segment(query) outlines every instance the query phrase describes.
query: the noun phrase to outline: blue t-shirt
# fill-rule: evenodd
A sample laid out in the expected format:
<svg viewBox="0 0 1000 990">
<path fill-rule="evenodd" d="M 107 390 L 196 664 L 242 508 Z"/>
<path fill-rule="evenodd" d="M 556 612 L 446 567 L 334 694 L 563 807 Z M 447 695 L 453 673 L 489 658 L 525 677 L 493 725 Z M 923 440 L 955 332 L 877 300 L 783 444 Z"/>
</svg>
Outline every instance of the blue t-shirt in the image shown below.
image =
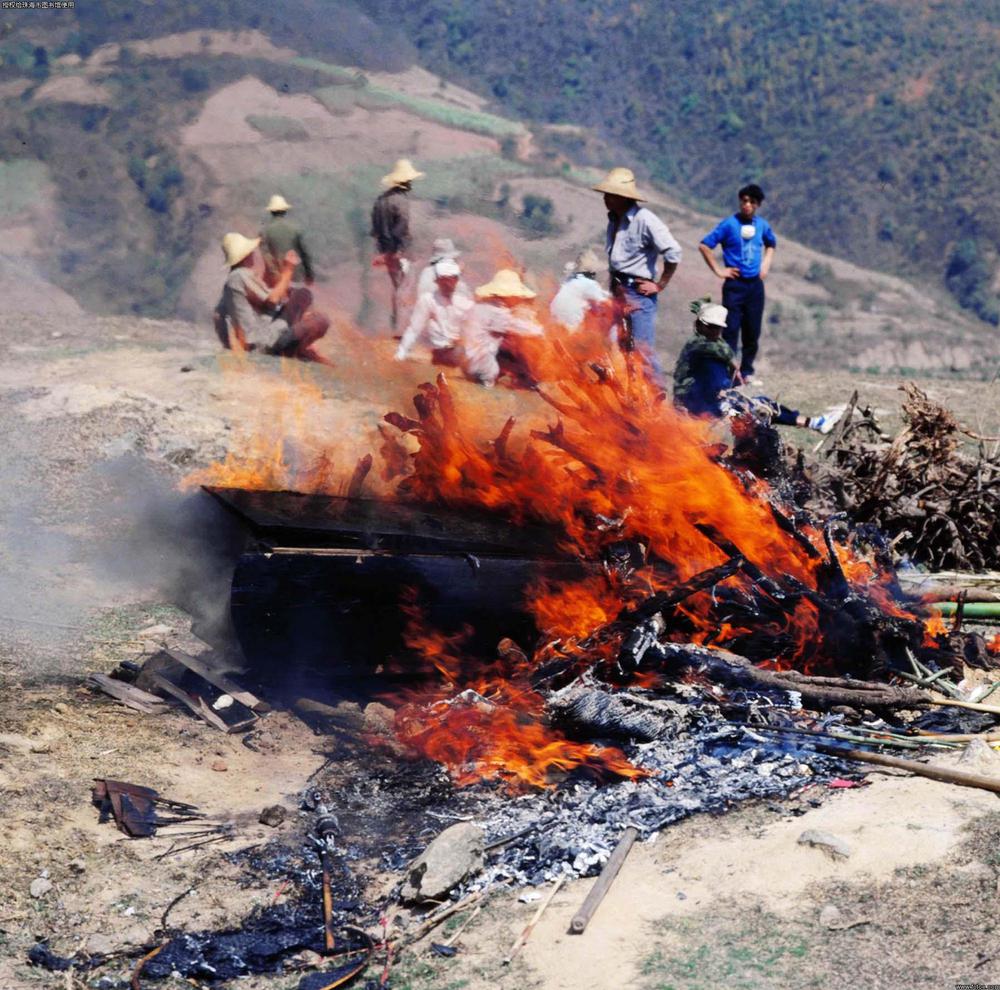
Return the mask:
<svg viewBox="0 0 1000 990">
<path fill-rule="evenodd" d="M 765 219 L 755 216 L 750 223 L 744 224 L 739 214 L 732 214 L 721 221 L 701 242 L 713 249 L 721 242 L 723 250 L 723 260 L 726 267 L 733 267 L 739 270 L 741 277 L 748 278 L 759 276 L 764 247 L 776 247 L 776 239 L 772 229 Z"/>
</svg>

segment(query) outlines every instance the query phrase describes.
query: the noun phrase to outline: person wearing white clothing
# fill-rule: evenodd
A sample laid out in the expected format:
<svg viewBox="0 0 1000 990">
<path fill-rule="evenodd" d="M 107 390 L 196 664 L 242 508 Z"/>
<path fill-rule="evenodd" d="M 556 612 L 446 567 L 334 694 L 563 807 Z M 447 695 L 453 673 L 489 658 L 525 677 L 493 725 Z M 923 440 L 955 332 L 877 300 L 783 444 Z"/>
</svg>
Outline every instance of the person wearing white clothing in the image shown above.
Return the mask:
<svg viewBox="0 0 1000 990">
<path fill-rule="evenodd" d="M 418 279 L 417 288 L 417 299 L 425 293 L 434 291 L 436 276 L 435 266 L 442 261 L 449 261 L 456 262 L 461 253 L 450 238 L 438 238 L 433 242 L 431 255 L 428 263 L 422 270 Z M 465 280 L 460 277 L 455 289 L 455 295 L 472 300 L 472 292 Z"/>
<path fill-rule="evenodd" d="M 522 360 L 510 346 L 510 336 L 541 337 L 544 331 L 532 312 L 525 307 L 526 302 L 534 298 L 536 293 L 525 285 L 516 271 L 509 269 L 500 269 L 491 281 L 475 289 L 476 303 L 464 322 L 465 369 L 468 375 L 488 388 L 493 387 L 502 370 L 508 373 L 520 384 L 528 385 L 533 383 Z"/>
<path fill-rule="evenodd" d="M 432 350 L 432 363 L 455 367 L 461 363 L 460 343 L 465 319 L 474 306 L 471 298 L 459 295 L 456 289 L 461 276 L 460 266 L 453 260 L 439 260 L 435 266 L 435 281 L 433 290 L 420 295 L 409 322 L 394 356 L 397 361 L 404 361 L 418 341 L 426 343 Z"/>
<path fill-rule="evenodd" d="M 569 276 L 560 287 L 550 305 L 550 312 L 555 320 L 571 332 L 578 331 L 589 313 L 597 314 L 607 309 L 607 305 L 611 299 L 611 294 L 600 286 L 596 279 L 599 262 L 594 252 L 588 249 L 580 254 L 573 265 L 567 265 Z"/>
</svg>

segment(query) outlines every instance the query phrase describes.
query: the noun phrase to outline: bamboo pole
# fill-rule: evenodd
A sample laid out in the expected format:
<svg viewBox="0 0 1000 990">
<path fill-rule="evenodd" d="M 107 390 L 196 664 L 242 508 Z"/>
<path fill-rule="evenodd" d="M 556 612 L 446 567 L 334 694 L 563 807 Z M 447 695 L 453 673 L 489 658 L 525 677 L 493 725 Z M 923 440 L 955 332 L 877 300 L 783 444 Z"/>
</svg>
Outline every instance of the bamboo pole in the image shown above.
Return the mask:
<svg viewBox="0 0 1000 990">
<path fill-rule="evenodd" d="M 946 783 L 982 789 L 1000 794 L 1000 779 L 921 763 L 915 761 L 852 749 L 843 749 L 822 744 L 815 744 L 818 750 L 828 755 L 881 766 L 908 771 L 913 774 Z"/>
<path fill-rule="evenodd" d="M 929 703 L 933 705 L 945 707 L 956 707 L 968 710 L 992 714 L 1000 716 L 1000 706 L 994 706 L 978 703 L 955 700 L 944 700 L 932 699 Z"/>
<path fill-rule="evenodd" d="M 969 602 L 964 605 L 964 616 L 969 619 L 995 619 L 1000 620 L 1000 602 Z M 944 615 L 954 615 L 958 608 L 958 603 L 954 601 L 928 603 L 930 607 Z"/>
<path fill-rule="evenodd" d="M 565 879 L 565 875 L 561 875 L 553 888 L 537 910 L 534 915 L 516 939 L 507 955 L 501 962 L 505 965 L 510 964 L 526 943 L 533 929 L 561 887 Z"/>
</svg>

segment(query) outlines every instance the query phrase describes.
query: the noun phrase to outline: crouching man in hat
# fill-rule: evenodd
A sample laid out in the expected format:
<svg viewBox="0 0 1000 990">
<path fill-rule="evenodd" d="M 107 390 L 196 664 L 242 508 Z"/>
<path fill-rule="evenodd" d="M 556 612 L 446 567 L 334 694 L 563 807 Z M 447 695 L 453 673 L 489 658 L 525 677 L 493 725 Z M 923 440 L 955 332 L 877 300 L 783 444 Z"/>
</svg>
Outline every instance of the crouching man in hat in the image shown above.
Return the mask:
<svg viewBox="0 0 1000 990">
<path fill-rule="evenodd" d="M 332 363 L 316 352 L 313 346 L 329 329 L 329 319 L 311 309 L 312 295 L 309 290 L 300 288 L 290 291 L 291 281 L 301 258 L 293 251 L 288 251 L 283 257 L 276 284 L 269 289 L 254 273 L 253 265 L 260 238 L 248 238 L 232 231 L 223 237 L 222 246 L 228 273 L 220 300 L 215 311 L 216 329 L 225 346 L 241 350 L 259 350 L 272 355 L 297 358 L 327 364 Z"/>
<path fill-rule="evenodd" d="M 669 283 L 681 259 L 681 248 L 665 223 L 650 210 L 640 205 L 645 199 L 637 190 L 634 174 L 628 168 L 613 168 L 593 190 L 604 193 L 604 203 L 608 211 L 606 242 L 611 288 L 626 312 L 621 342 L 623 351 L 639 350 L 657 380 L 662 377 L 662 368 L 656 355 L 655 338 L 658 295 Z M 662 257 L 662 271 L 657 275 L 658 261 Z"/>
<path fill-rule="evenodd" d="M 404 361 L 418 341 L 426 343 L 432 350 L 432 363 L 452 367 L 460 367 L 462 355 L 461 340 L 464 322 L 474 305 L 468 294 L 462 295 L 457 291 L 462 271 L 456 261 L 444 257 L 434 265 L 435 280 L 431 289 L 420 295 L 394 357 L 396 361 Z"/>
<path fill-rule="evenodd" d="M 522 357 L 517 352 L 516 337 L 541 337 L 543 329 L 527 305 L 528 301 L 535 298 L 536 293 L 525 285 L 517 272 L 511 269 L 500 269 L 489 282 L 475 289 L 476 302 L 465 321 L 463 338 L 466 358 L 466 373 L 487 388 L 492 388 L 502 372 L 509 374 L 517 384 L 530 388 L 535 384 Z"/>
<path fill-rule="evenodd" d="M 821 415 L 808 417 L 763 395 L 748 399 L 728 390 L 741 382 L 734 351 L 722 337 L 727 326 L 728 312 L 725 306 L 713 304 L 707 299 L 700 299 L 690 305 L 695 315 L 694 334 L 684 345 L 675 366 L 673 394 L 675 405 L 694 416 L 720 418 L 729 410 L 749 408 L 770 423 L 810 429 L 823 434 L 831 432 L 843 413 L 843 407 L 836 407 Z"/>
<path fill-rule="evenodd" d="M 375 240 L 378 257 L 375 263 L 385 267 L 389 275 L 392 287 L 391 306 L 391 328 L 396 330 L 398 318 L 398 291 L 411 265 L 405 254 L 411 243 L 409 203 L 408 197 L 413 181 L 423 177 L 424 173 L 417 171 L 408 159 L 399 159 L 390 173 L 380 179 L 385 191 L 378 196 L 372 208 L 371 221 L 371 234 Z"/>
</svg>

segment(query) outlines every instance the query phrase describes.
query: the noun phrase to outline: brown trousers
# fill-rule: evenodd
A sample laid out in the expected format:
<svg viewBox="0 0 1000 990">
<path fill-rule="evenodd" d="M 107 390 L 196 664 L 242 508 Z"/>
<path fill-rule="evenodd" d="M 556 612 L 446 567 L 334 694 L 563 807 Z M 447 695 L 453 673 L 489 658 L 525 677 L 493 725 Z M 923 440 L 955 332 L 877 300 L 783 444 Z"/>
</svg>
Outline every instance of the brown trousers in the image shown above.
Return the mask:
<svg viewBox="0 0 1000 990">
<path fill-rule="evenodd" d="M 312 345 L 326 334 L 330 324 L 329 318 L 312 310 L 313 294 L 306 288 L 297 288 L 292 290 L 280 313 L 281 317 L 289 324 L 289 330 L 282 334 L 270 351 L 276 355 L 299 358 L 305 360 L 319 360 L 318 356 L 312 349 Z"/>
</svg>

